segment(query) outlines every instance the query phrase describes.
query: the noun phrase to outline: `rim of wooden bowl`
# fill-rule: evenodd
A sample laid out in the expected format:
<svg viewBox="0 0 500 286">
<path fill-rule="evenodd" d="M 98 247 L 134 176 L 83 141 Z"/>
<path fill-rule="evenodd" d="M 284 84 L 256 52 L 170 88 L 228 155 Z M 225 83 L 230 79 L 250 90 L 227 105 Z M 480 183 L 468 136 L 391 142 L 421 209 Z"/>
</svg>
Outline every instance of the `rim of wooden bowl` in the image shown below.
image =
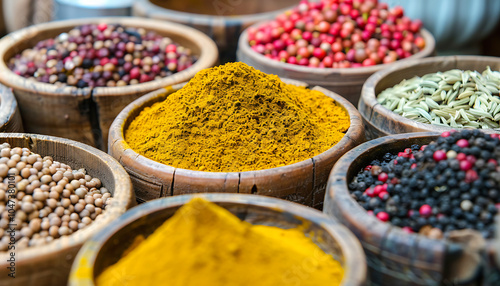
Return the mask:
<svg viewBox="0 0 500 286">
<path fill-rule="evenodd" d="M 218 51 L 215 42 L 203 33 L 193 28 L 180 24 L 151 19 L 135 17 L 105 17 L 101 18 L 91 18 L 57 21 L 34 25 L 14 32 L 4 37 L 0 40 L 0 82 L 12 88 L 30 92 L 35 89 L 40 93 L 53 96 L 70 95 L 76 96 L 93 92 L 93 96 L 98 96 L 102 95 L 111 96 L 117 96 L 129 94 L 137 94 L 142 92 L 155 90 L 159 88 L 188 80 L 196 74 L 199 70 L 213 66 L 218 61 Z M 121 87 L 94 87 L 78 88 L 74 86 L 70 86 L 58 87 L 52 84 L 39 82 L 25 78 L 16 74 L 9 69 L 4 59 L 7 52 L 15 48 L 19 41 L 37 36 L 41 33 L 56 30 L 66 30 L 66 32 L 77 26 L 87 24 L 96 24 L 98 23 L 117 23 L 127 27 L 143 28 L 147 30 L 162 30 L 162 34 L 168 37 L 176 37 L 184 39 L 200 51 L 199 58 L 192 66 L 182 71 L 158 80 Z M 57 33 L 46 38 L 54 37 Z"/>
<path fill-rule="evenodd" d="M 239 25 L 240 22 L 254 22 L 267 19 L 281 12 L 284 12 L 293 8 L 295 4 L 284 8 L 261 13 L 238 15 L 223 16 L 217 15 L 199 14 L 174 10 L 155 5 L 148 0 L 136 0 L 133 6 L 133 9 L 142 11 L 146 10 L 145 14 L 151 17 L 164 18 L 166 13 L 170 19 L 177 21 L 187 22 L 199 25 L 210 25 L 217 24 L 213 19 L 224 20 L 235 25 Z M 144 8 L 140 6 L 144 4 Z"/>
<path fill-rule="evenodd" d="M 366 77 L 382 69 L 390 67 L 399 62 L 406 62 L 414 59 L 418 59 L 430 56 L 435 52 L 435 40 L 431 33 L 425 29 L 421 29 L 421 34 L 426 42 L 426 46 L 419 52 L 407 58 L 399 60 L 393 63 L 376 65 L 367 67 L 343 68 L 320 68 L 306 67 L 272 60 L 259 53 L 253 51 L 248 42 L 248 29 L 253 28 L 257 28 L 262 25 L 267 23 L 270 21 L 264 21 L 255 24 L 244 30 L 241 35 L 238 42 L 238 52 L 243 54 L 255 62 L 264 62 L 269 67 L 275 70 L 283 70 L 298 73 L 313 74 L 323 79 L 333 75 L 339 74 L 351 76 L 362 76 Z"/>
<path fill-rule="evenodd" d="M 396 63 L 390 67 L 379 71 L 370 76 L 363 85 L 360 99 L 358 105 L 358 109 L 371 109 L 370 118 L 364 118 L 368 121 L 370 121 L 372 115 L 375 111 L 387 118 L 393 118 L 394 121 L 402 123 L 404 125 L 408 126 L 407 132 L 411 132 L 415 131 L 422 132 L 443 132 L 461 128 L 446 127 L 442 126 L 418 122 L 404 117 L 384 107 L 377 101 L 375 91 L 380 81 L 389 76 L 396 74 L 402 70 L 408 70 L 420 66 L 426 65 L 430 63 L 436 63 L 436 70 L 443 64 L 450 64 L 456 66 L 459 62 L 466 61 L 477 61 L 478 58 L 485 62 L 498 62 L 500 66 L 500 58 L 487 56 L 455 56 L 444 56 L 432 57 L 421 59 L 417 59 L 405 62 Z M 494 129 L 480 129 L 484 131 L 494 131 Z M 428 73 L 434 72 L 431 69 Z"/>
<path fill-rule="evenodd" d="M 323 227 L 336 242 L 339 246 L 345 259 L 345 263 L 344 267 L 345 273 L 340 285 L 347 286 L 363 285 L 366 278 L 366 260 L 360 260 L 355 258 L 365 257 L 360 243 L 348 229 L 333 218 L 329 217 L 321 212 L 299 204 L 275 198 L 257 195 L 241 194 L 230 194 L 212 193 L 210 194 L 196 194 L 182 195 L 158 199 L 144 203 L 134 208 L 116 220 L 114 224 L 107 229 L 99 232 L 82 247 L 74 261 L 71 271 L 69 285 L 89 286 L 94 285 L 94 264 L 99 251 L 106 242 L 111 239 L 116 232 L 133 222 L 149 214 L 171 208 L 177 208 L 183 205 L 195 197 L 201 197 L 218 204 L 231 203 L 242 205 L 247 205 L 266 208 L 271 210 L 290 214 L 296 217 L 305 219 Z M 82 277 L 76 273 L 79 268 L 84 269 L 85 275 L 91 275 L 91 277 Z"/>
<path fill-rule="evenodd" d="M 3 130 L 12 118 L 17 108 L 17 102 L 15 98 L 11 89 L 3 85 L 0 85 L 0 130 Z"/>
<path fill-rule="evenodd" d="M 341 106 L 346 110 L 350 118 L 350 127 L 339 142 L 325 151 L 311 158 L 298 162 L 284 166 L 258 170 L 235 172 L 213 172 L 193 170 L 179 168 L 157 162 L 138 153 L 129 146 L 124 137 L 124 133 L 130 124 L 128 115 L 136 112 L 138 114 L 146 107 L 158 102 L 157 98 L 168 92 L 172 93 L 181 88 L 185 83 L 172 86 L 154 91 L 143 96 L 135 100 L 120 112 L 113 122 L 110 128 L 108 147 L 109 152 L 114 156 L 118 156 L 120 162 L 122 157 L 134 158 L 134 160 L 127 160 L 126 166 L 134 169 L 153 170 L 165 174 L 173 174 L 179 170 L 183 176 L 187 177 L 219 180 L 221 178 L 249 178 L 258 177 L 260 178 L 273 177 L 277 174 L 283 174 L 288 173 L 305 168 L 316 162 L 325 160 L 334 156 L 344 153 L 346 149 L 352 149 L 360 138 L 364 139 L 364 126 L 362 122 L 361 116 L 355 107 L 347 100 L 336 93 L 317 86 L 311 89 L 319 91 L 332 98 Z M 301 82 L 296 80 L 282 79 L 285 83 L 308 87 L 307 83 Z"/>
<path fill-rule="evenodd" d="M 102 151 L 88 145 L 68 139 L 58 137 L 43 135 L 23 133 L 0 133 L 0 142 L 3 142 L 5 138 L 15 138 L 30 141 L 34 144 L 38 141 L 55 142 L 64 144 L 74 149 L 79 149 L 100 161 L 110 169 L 113 175 L 115 186 L 113 190 L 113 202 L 98 221 L 93 222 L 85 228 L 70 235 L 59 238 L 45 245 L 31 247 L 20 250 L 16 250 L 16 263 L 20 264 L 43 261 L 43 257 L 56 253 L 61 253 L 73 248 L 80 246 L 94 234 L 102 229 L 116 219 L 130 207 L 135 204 L 135 196 L 130 178 L 125 170 L 114 158 Z M 4 266 L 8 264 L 9 252 L 0 252 L 0 266 Z"/>
</svg>

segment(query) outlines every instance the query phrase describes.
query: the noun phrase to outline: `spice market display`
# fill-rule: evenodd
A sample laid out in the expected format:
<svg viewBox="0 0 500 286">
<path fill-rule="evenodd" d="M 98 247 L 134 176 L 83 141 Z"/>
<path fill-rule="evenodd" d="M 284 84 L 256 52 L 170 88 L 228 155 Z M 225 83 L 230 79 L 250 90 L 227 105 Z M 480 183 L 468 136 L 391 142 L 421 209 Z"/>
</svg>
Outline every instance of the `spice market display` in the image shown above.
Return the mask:
<svg viewBox="0 0 500 286">
<path fill-rule="evenodd" d="M 430 18 L 415 19 L 405 1 L 361 0 L 292 0 L 260 6 L 257 14 L 234 15 L 241 1 L 216 0 L 208 10 L 205 1 L 187 0 L 179 7 L 164 0 L 134 0 L 120 18 L 108 18 L 117 14 L 116 7 L 104 0 L 98 8 L 84 11 L 94 16 L 34 24 L 26 20 L 23 30 L 4 32 L 0 41 L 0 285 L 177 285 L 181 286 L 312 285 L 500 285 L 500 66 L 499 17 L 481 17 L 492 33 L 457 51 L 436 45 Z M 439 20 L 433 13 L 457 12 L 454 21 L 466 21 L 480 10 L 500 12 L 500 3 L 478 0 L 477 11 L 462 11 L 458 0 L 454 11 L 442 11 L 442 4 L 434 4 L 426 14 Z M 176 207 L 162 210 L 168 219 L 162 221 L 158 211 L 134 220 L 130 209 L 138 204 L 153 211 L 147 200 Z M 231 203 L 239 203 L 237 216 L 231 209 L 196 193 L 223 192 Z M 286 199 L 312 213 L 308 221 L 279 208 Z M 83 10 L 86 1 L 53 0 L 56 12 L 64 11 L 66 4 Z M 149 235 L 129 232 L 130 224 L 148 230 Z M 3 11 L 0 20 L 12 28 L 12 16 Z M 285 219 L 274 213 L 268 221 L 266 207 L 290 216 Z M 193 13 L 193 20 L 182 24 L 181 13 Z M 247 1 L 241 8 L 260 5 L 260 1 Z M 379 147 L 403 146 L 396 153 Z M 179 204 L 183 194 L 194 197 Z M 424 127 L 437 132 L 416 133 Z M 315 225 L 321 225 L 323 233 L 316 233 Z M 242 203 L 240 194 L 251 199 Z M 444 28 L 455 24 L 440 22 Z M 2 91 L 11 91 L 9 100 Z"/>
</svg>

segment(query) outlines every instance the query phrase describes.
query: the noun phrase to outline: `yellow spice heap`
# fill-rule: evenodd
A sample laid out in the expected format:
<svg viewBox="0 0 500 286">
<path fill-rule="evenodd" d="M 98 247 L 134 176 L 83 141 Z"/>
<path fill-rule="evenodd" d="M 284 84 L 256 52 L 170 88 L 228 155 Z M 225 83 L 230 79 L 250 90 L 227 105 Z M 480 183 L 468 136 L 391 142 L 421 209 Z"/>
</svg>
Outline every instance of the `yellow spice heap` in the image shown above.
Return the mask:
<svg viewBox="0 0 500 286">
<path fill-rule="evenodd" d="M 165 100 L 145 109 L 132 121 L 125 134 L 126 140 L 130 147 L 140 154 L 158 162 L 180 168 L 195 170 L 221 172 L 234 172 L 265 169 L 287 165 L 311 158 L 327 150 L 340 141 L 349 126 L 349 117 L 345 110 L 336 104 L 334 100 L 320 92 L 285 84 L 277 76 L 265 74 L 243 63 L 236 62 L 200 71 L 185 87 L 168 96 Z"/>
<path fill-rule="evenodd" d="M 339 285 L 343 275 L 343 270 L 339 262 L 326 254 L 298 229 L 284 229 L 268 226 L 254 226 L 246 222 L 241 221 L 227 210 L 200 198 L 195 198 L 180 209 L 151 235 L 123 258 L 105 270 L 97 279 L 97 286 L 155 285 L 188 286 L 210 285 L 217 286 L 282 286 L 298 285 L 302 286 Z"/>
</svg>

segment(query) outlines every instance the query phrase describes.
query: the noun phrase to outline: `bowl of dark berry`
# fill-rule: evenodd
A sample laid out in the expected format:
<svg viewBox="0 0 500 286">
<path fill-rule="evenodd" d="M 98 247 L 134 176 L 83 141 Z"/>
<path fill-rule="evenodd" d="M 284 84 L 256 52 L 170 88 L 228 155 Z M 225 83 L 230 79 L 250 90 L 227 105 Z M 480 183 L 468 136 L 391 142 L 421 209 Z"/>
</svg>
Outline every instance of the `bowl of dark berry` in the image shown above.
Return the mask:
<svg viewBox="0 0 500 286">
<path fill-rule="evenodd" d="M 217 62 L 218 56 L 217 48 L 214 42 L 204 34 L 192 28 L 168 22 L 128 17 L 124 18 L 97 18 L 61 21 L 35 25 L 12 33 L 0 40 L 0 83 L 12 88 L 20 109 L 25 129 L 28 132 L 65 137 L 105 149 L 109 127 L 116 116 L 128 103 L 151 91 L 189 80 L 198 71 L 212 66 Z"/>
<path fill-rule="evenodd" d="M 500 135 L 467 129 L 459 131 L 410 133 L 387 136 L 367 142 L 348 152 L 338 161 L 331 172 L 327 188 L 324 211 L 344 223 L 360 240 L 367 256 L 371 281 L 383 285 L 395 285 L 408 282 L 413 285 L 440 285 L 453 281 L 474 281 L 485 278 L 482 271 L 488 264 L 481 255 L 492 249 L 495 232 L 494 220 L 500 206 Z"/>
</svg>

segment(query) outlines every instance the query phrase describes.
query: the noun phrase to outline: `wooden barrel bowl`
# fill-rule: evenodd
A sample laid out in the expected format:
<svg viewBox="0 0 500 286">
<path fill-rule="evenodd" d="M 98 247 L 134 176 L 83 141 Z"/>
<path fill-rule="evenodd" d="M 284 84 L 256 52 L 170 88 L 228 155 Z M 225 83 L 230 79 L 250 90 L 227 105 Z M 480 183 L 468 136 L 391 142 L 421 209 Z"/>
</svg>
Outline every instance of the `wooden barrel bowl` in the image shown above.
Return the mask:
<svg viewBox="0 0 500 286">
<path fill-rule="evenodd" d="M 32 26 L 12 33 L 0 40 L 0 83 L 12 88 L 20 109 L 26 132 L 51 135 L 68 138 L 106 150 L 107 140 L 109 127 L 116 116 L 126 105 L 142 95 L 162 87 L 186 81 L 193 77 L 198 71 L 216 65 L 218 54 L 215 43 L 204 34 L 194 29 L 177 24 L 147 19 L 126 17 L 96 18 L 60 21 L 53 22 Z M 119 23 L 126 27 L 140 27 L 170 38 L 174 41 L 192 50 L 194 54 L 199 55 L 199 60 L 188 69 L 159 80 L 133 85 L 121 87 L 98 87 L 94 88 L 60 87 L 27 79 L 12 72 L 6 64 L 11 57 L 27 48 L 31 48 L 39 41 L 53 37 L 68 31 L 76 26 L 91 23 Z"/>
<path fill-rule="evenodd" d="M 324 152 L 310 159 L 290 165 L 263 170 L 240 172 L 211 172 L 197 171 L 177 168 L 159 163 L 136 153 L 126 142 L 124 138 L 124 132 L 132 121 L 143 109 L 163 100 L 170 94 L 181 88 L 182 84 L 150 93 L 133 102 L 128 106 L 117 116 L 110 129 L 108 152 L 123 165 L 131 177 L 138 201 L 143 202 L 163 197 L 191 193 L 215 192 L 236 193 L 246 193 L 273 196 L 289 200 L 318 208 L 322 208 L 327 179 L 333 165 L 344 153 L 364 141 L 364 132 L 361 120 L 357 111 L 353 105 L 339 95 L 319 87 L 313 88 L 332 98 L 347 111 L 350 117 L 350 127 L 343 138 L 336 145 Z"/>
<path fill-rule="evenodd" d="M 338 160 L 329 177 L 325 201 L 324 212 L 333 217 L 349 228 L 361 242 L 367 258 L 368 272 L 368 279 L 375 285 L 474 285 L 483 285 L 474 280 L 482 268 L 473 259 L 478 258 L 479 254 L 469 251 L 460 244 L 444 239 L 440 240 L 432 239 L 416 234 L 408 234 L 398 227 L 382 222 L 375 217 L 368 215 L 367 211 L 356 201 L 351 197 L 348 185 L 360 170 L 370 163 L 373 159 L 380 158 L 387 152 L 394 153 L 405 149 L 414 144 L 425 145 L 438 138 L 440 133 L 432 132 L 420 132 L 385 136 L 362 144 L 348 152 Z M 492 240 L 488 240 L 486 249 L 493 249 Z M 461 267 L 468 262 L 473 261 L 465 269 Z M 463 270 L 457 274 L 457 269 Z"/>
<path fill-rule="evenodd" d="M 174 214 L 176 210 L 196 196 L 200 196 L 226 209 L 241 219 L 252 224 L 274 226 L 287 229 L 305 225 L 304 222 L 310 222 L 303 231 L 307 234 L 314 233 L 311 238 L 315 243 L 341 263 L 345 271 L 341 286 L 357 286 L 364 285 L 366 277 L 366 264 L 363 252 L 359 243 L 349 230 L 337 222 L 318 211 L 304 206 L 274 198 L 240 194 L 204 194 L 202 195 L 186 195 L 159 199 L 135 207 L 117 220 L 109 229 L 100 232 L 84 245 L 75 260 L 70 278 L 69 285 L 74 286 L 88 286 L 95 285 L 94 279 L 109 266 L 115 264 L 126 250 L 132 245 L 136 236 L 141 235 L 148 236 Z"/>
<path fill-rule="evenodd" d="M 21 115 L 18 108 L 16 100 L 11 89 L 5 86 L 0 84 L 0 132 L 24 132 Z"/>
<path fill-rule="evenodd" d="M 380 105 L 377 101 L 376 96 L 382 91 L 399 83 L 404 79 L 409 79 L 415 76 L 419 76 L 440 71 L 444 72 L 451 69 L 474 70 L 481 72 L 488 66 L 493 70 L 500 70 L 500 58 L 495 57 L 477 56 L 442 56 L 397 63 L 370 76 L 363 86 L 360 100 L 358 105 L 358 109 L 362 116 L 365 125 L 367 138 L 372 139 L 393 134 L 416 132 L 441 132 L 448 131 L 454 128 L 422 123 L 403 117 Z"/>
<path fill-rule="evenodd" d="M 357 106 L 363 84 L 369 76 L 378 71 L 394 64 L 382 64 L 368 67 L 350 68 L 314 68 L 291 64 L 272 60 L 254 51 L 248 43 L 248 33 L 246 29 L 239 38 L 237 53 L 237 59 L 263 72 L 280 76 L 280 77 L 294 79 L 303 81 L 312 86 L 321 86 L 343 96 L 347 99 L 355 106 Z M 411 59 L 419 59 L 433 55 L 435 51 L 435 42 L 433 36 L 425 29 L 421 33 L 426 42 L 425 48 L 421 51 L 409 57 L 397 62 L 405 62 Z M 262 22 L 254 25 L 255 28 L 263 24 Z"/>
<path fill-rule="evenodd" d="M 298 0 L 277 0 L 273 1 L 257 0 L 250 1 L 238 0 L 218 0 L 214 1 L 194 0 L 183 1 L 163 0 L 136 0 L 133 9 L 133 15 L 138 16 L 174 22 L 190 26 L 195 28 L 203 32 L 212 38 L 217 43 L 222 63 L 236 61 L 236 51 L 238 42 L 238 38 L 243 30 L 249 26 L 261 21 L 270 20 L 279 14 L 291 9 L 297 4 Z"/>
<path fill-rule="evenodd" d="M 0 137 L 0 143 L 8 142 L 13 147 L 31 148 L 30 150 L 43 156 L 52 156 L 55 160 L 70 165 L 73 169 L 84 168 L 88 174 L 99 178 L 107 189 L 112 193 L 113 201 L 102 217 L 85 228 L 68 236 L 57 239 L 46 245 L 15 251 L 15 278 L 8 277 L 10 252 L 0 252 L 0 285 L 22 286 L 27 285 L 66 285 L 71 266 L 76 255 L 81 246 L 96 233 L 102 229 L 107 227 L 128 209 L 135 205 L 135 197 L 129 176 L 120 164 L 106 153 L 81 143 L 66 139 L 48 136 L 19 133 L 2 133 Z"/>
</svg>

